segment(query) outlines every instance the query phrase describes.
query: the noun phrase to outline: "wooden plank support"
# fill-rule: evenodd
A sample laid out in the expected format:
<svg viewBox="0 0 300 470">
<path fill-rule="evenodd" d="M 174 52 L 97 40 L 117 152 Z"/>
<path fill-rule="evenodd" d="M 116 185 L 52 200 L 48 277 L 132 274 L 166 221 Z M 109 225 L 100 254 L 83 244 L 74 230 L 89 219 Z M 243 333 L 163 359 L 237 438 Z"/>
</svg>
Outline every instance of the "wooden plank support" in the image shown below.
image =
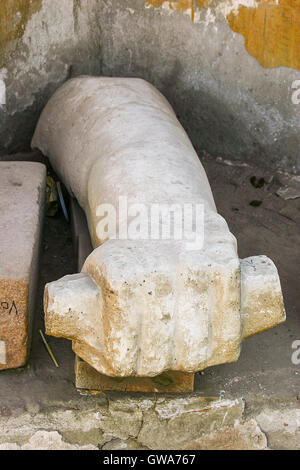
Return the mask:
<svg viewBox="0 0 300 470">
<path fill-rule="evenodd" d="M 194 388 L 194 373 L 188 373 L 169 371 L 155 377 L 129 377 L 121 378 L 109 377 L 101 374 L 84 361 L 77 356 L 76 355 L 75 364 L 76 389 L 81 389 L 99 391 L 139 392 L 152 393 L 186 393 L 193 392 Z"/>
</svg>

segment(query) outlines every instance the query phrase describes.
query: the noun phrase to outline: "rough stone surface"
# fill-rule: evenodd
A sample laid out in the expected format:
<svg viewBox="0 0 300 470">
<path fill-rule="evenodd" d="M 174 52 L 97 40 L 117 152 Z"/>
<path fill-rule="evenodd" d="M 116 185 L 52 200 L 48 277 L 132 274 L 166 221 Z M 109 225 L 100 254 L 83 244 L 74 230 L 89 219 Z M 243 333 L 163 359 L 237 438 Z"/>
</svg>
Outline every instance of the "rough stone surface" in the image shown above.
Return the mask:
<svg viewBox="0 0 300 470">
<path fill-rule="evenodd" d="M 9 443 L 5 443 L 0 445 L 0 450 L 98 450 L 98 448 L 94 446 L 90 445 L 81 446 L 69 444 L 63 441 L 61 435 L 56 431 L 51 431 L 49 432 L 41 430 L 32 435 L 29 440 L 26 444 L 20 446 L 16 444 Z"/>
<path fill-rule="evenodd" d="M 300 408 L 288 409 L 271 409 L 266 407 L 256 418 L 261 429 L 267 437 L 268 441 L 270 447 L 283 450 L 300 450 Z"/>
<path fill-rule="evenodd" d="M 192 441 L 223 427 L 233 426 L 236 421 L 242 419 L 244 407 L 243 400 L 232 401 L 209 399 L 196 396 L 187 398 L 178 398 L 173 400 L 167 399 L 158 399 L 154 410 L 150 409 L 145 413 L 142 427 L 138 436 L 138 440 L 144 445 L 153 449 L 160 449 L 163 441 L 164 449 L 182 449 Z"/>
<path fill-rule="evenodd" d="M 119 439 L 113 439 L 105 444 L 102 448 L 102 450 L 147 450 L 149 449 L 139 444 L 134 440 L 130 439 L 125 441 L 123 441 Z"/>
<path fill-rule="evenodd" d="M 46 168 L 38 163 L 0 162 L 0 370 L 19 367 L 25 365 L 29 354 L 34 302 L 36 291 L 40 241 L 43 218 Z"/>
<path fill-rule="evenodd" d="M 260 257 L 247 258 L 241 261 L 241 300 L 242 310 L 241 312 L 243 328 L 243 338 L 249 337 L 260 331 L 262 332 L 280 324 L 285 321 L 285 313 L 280 282 L 278 282 L 278 272 L 273 262 L 265 256 L 258 256 Z"/>
<path fill-rule="evenodd" d="M 253 419 L 242 424 L 237 422 L 231 427 L 226 427 L 205 436 L 197 440 L 189 442 L 184 448 L 188 450 L 267 450 L 267 438 L 261 430 L 254 419 Z"/>
<path fill-rule="evenodd" d="M 183 398 L 127 398 L 109 398 L 108 406 L 99 403 L 97 407 L 83 411 L 72 409 L 65 411 L 52 411 L 46 414 L 38 411 L 9 417 L 0 417 L 1 429 L 5 429 L 5 433 L 0 435 L 0 449 L 80 449 L 127 450 L 160 449 L 164 450 L 179 449 L 215 448 L 234 449 L 266 449 L 266 439 L 254 420 L 243 422 L 244 405 L 242 400 L 231 400 L 207 399 L 196 396 L 187 396 Z"/>
<path fill-rule="evenodd" d="M 259 275 L 246 275 L 240 285 L 240 264 L 237 253 L 236 241 L 223 218 L 217 212 L 206 174 L 187 136 L 165 98 L 147 82 L 137 79 L 81 77 L 69 81 L 54 94 L 42 114 L 31 144 L 48 156 L 54 168 L 85 211 L 87 218 L 94 250 L 85 262 L 81 275 L 69 276 L 46 286 L 45 295 L 46 331 L 50 334 L 72 339 L 74 352 L 102 374 L 116 377 L 143 376 L 153 377 L 167 371 L 195 372 L 216 364 L 237 361 L 244 330 L 254 334 L 282 323 L 286 319 L 277 269 L 271 261 L 253 259 L 248 262 Z M 204 219 L 197 219 L 197 230 L 190 228 L 191 238 L 151 239 L 147 218 L 154 206 L 171 208 L 176 204 L 181 208 L 186 204 L 204 208 Z M 140 215 L 139 223 L 147 227 L 140 237 L 129 237 L 130 223 L 124 236 L 122 226 L 134 204 L 142 204 L 147 216 Z M 102 221 L 98 210 L 101 204 L 106 204 L 118 211 L 115 229 L 111 222 L 107 236 L 98 231 L 99 225 L 108 223 Z M 262 297 L 266 299 L 266 305 L 260 305 L 254 294 L 258 295 L 257 285 Z M 187 223 L 184 212 L 174 224 Z M 244 306 L 240 302 L 242 289 L 246 313 L 241 317 Z M 125 208 L 121 207 L 120 197 L 127 197 Z M 274 303 L 274 285 L 278 294 Z"/>
</svg>

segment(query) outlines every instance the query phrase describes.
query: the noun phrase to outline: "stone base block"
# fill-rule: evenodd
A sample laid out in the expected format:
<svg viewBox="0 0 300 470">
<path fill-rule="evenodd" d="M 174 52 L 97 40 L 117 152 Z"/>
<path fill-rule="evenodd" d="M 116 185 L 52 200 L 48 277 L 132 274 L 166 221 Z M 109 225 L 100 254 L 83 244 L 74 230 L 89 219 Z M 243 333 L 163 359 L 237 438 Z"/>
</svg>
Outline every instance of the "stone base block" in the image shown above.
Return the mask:
<svg viewBox="0 0 300 470">
<path fill-rule="evenodd" d="M 75 382 L 76 388 L 81 389 L 97 391 L 141 392 L 150 393 L 189 393 L 194 391 L 194 374 L 170 371 L 166 372 L 159 376 L 151 378 L 147 377 L 143 378 L 139 377 L 113 378 L 101 374 L 94 369 L 87 363 L 76 356 L 75 363 Z"/>
<path fill-rule="evenodd" d="M 40 163 L 24 162 L 0 162 L 0 370 L 20 367 L 25 365 L 29 354 L 33 311 L 36 287 L 40 239 L 43 215 L 46 174 L 46 167 Z"/>
</svg>

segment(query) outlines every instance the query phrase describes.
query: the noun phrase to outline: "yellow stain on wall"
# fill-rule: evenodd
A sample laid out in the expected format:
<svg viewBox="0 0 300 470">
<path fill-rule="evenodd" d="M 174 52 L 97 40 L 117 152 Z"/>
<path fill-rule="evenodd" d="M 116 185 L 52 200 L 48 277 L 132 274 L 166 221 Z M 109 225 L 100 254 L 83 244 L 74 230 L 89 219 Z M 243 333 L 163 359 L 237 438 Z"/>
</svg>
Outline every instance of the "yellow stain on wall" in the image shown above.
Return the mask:
<svg viewBox="0 0 300 470">
<path fill-rule="evenodd" d="M 227 17 L 227 19 L 232 30 L 243 35 L 245 39 L 245 46 L 248 52 L 257 59 L 262 66 L 268 68 L 283 66 L 289 67 L 300 70 L 300 0 L 278 0 L 278 5 L 271 0 L 259 3 L 258 8 L 248 8 L 240 5 L 236 16 L 233 12 Z"/>
<path fill-rule="evenodd" d="M 238 1 L 234 2 L 238 6 L 238 10 L 232 11 L 227 17 L 228 23 L 233 31 L 244 36 L 245 40 L 245 46 L 248 52 L 257 59 L 263 67 L 268 68 L 284 66 L 300 70 L 300 0 L 258 0 L 258 7 L 250 7 L 243 5 L 238 5 Z M 211 0 L 176 0 L 172 1 L 158 0 L 147 0 L 145 6 L 161 7 L 164 3 L 168 4 L 169 8 L 175 10 L 182 12 L 189 10 L 191 11 L 191 19 L 194 20 L 194 13 L 196 8 L 201 8 L 206 7 L 211 4 Z M 214 10 L 216 3 L 215 1 L 210 9 Z M 218 3 L 225 3 L 225 0 L 218 0 Z"/>
<path fill-rule="evenodd" d="M 176 10 L 180 12 L 184 12 L 189 11 L 193 22 L 194 18 L 195 9 L 205 6 L 208 6 L 211 0 L 147 0 L 146 3 L 146 8 L 151 6 L 157 8 L 161 7 L 164 4 L 168 4 L 168 7 L 172 10 Z"/>
<path fill-rule="evenodd" d="M 11 57 L 17 48 L 18 42 L 22 37 L 25 31 L 25 28 L 27 23 L 33 14 L 40 10 L 42 4 L 42 0 L 0 0 L 0 67 L 3 67 Z"/>
</svg>

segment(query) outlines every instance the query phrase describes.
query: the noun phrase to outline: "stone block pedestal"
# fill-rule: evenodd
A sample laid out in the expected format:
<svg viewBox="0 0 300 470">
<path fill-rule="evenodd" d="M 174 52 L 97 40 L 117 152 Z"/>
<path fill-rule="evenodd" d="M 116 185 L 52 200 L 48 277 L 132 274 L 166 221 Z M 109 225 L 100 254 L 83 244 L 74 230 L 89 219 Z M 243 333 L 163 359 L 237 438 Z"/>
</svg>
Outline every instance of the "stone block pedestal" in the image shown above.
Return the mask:
<svg viewBox="0 0 300 470">
<path fill-rule="evenodd" d="M 39 163 L 25 162 L 0 162 L 0 370 L 20 367 L 25 365 L 29 354 L 32 322 L 37 279 L 39 252 L 44 206 L 46 171 L 45 166 Z"/>
</svg>

